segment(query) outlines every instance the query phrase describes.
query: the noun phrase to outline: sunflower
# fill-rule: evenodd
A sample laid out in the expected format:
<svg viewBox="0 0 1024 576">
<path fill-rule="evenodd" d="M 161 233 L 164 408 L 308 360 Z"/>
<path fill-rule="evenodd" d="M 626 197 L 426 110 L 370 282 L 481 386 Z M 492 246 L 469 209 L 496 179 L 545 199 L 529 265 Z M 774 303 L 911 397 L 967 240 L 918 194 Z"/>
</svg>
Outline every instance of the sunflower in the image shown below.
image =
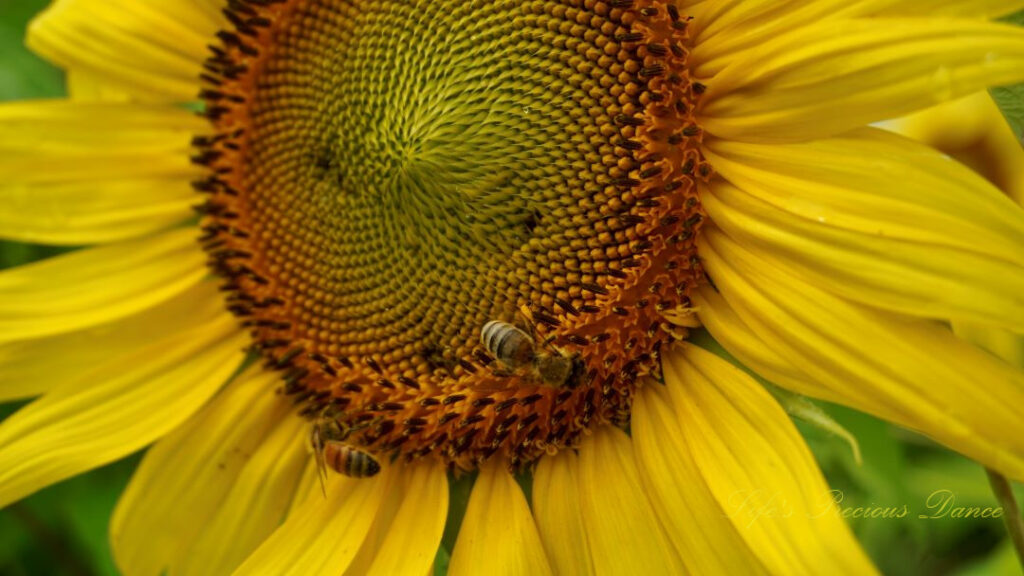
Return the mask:
<svg viewBox="0 0 1024 576">
<path fill-rule="evenodd" d="M 795 392 L 863 410 L 924 434 L 1013 479 L 1024 479 L 1024 372 L 953 333 L 959 325 L 1016 338 L 1024 327 L 1024 212 L 994 185 L 933 147 L 870 125 L 1024 78 L 1024 31 L 987 21 L 1023 7 L 1021 2 L 989 0 L 700 1 L 56 0 L 29 28 L 29 46 L 68 71 L 69 99 L 0 106 L 0 232 L 7 239 L 87 248 L 0 273 L 0 399 L 40 397 L 0 424 L 0 505 L 151 445 L 112 518 L 110 540 L 124 574 L 425 574 L 431 569 L 445 530 L 459 530 L 448 568 L 451 574 L 863 574 L 875 571 L 837 512 L 816 463 L 783 409 L 753 375 Z M 463 516 L 449 518 L 449 479 L 477 475 Z M 701 325 L 742 368 L 691 341 Z"/>
</svg>

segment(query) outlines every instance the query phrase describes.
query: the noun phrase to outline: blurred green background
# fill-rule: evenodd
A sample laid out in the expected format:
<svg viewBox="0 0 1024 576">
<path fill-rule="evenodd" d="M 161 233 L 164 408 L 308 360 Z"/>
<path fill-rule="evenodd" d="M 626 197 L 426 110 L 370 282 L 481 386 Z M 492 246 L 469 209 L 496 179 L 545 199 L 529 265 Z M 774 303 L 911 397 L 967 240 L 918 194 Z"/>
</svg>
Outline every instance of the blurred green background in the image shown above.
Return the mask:
<svg viewBox="0 0 1024 576">
<path fill-rule="evenodd" d="M 798 423 L 833 487 L 843 494 L 842 506 L 851 510 L 891 509 L 902 518 L 854 518 L 849 521 L 862 543 L 884 573 L 893 575 L 1016 576 L 1023 575 L 1000 519 L 936 518 L 938 497 L 953 498 L 957 507 L 998 507 L 981 467 L 920 437 L 854 411 L 828 405 L 828 413 L 858 438 L 864 461 L 858 466 L 847 443 L 816 428 Z M 106 542 L 108 519 L 138 460 L 136 456 L 49 488 L 0 512 L 0 574 L 11 576 L 49 574 L 84 575 L 116 574 Z M 0 0 L 0 100 L 59 97 L 65 92 L 62 74 L 22 48 L 24 29 L 31 16 L 47 4 L 48 0 Z M 54 255 L 55 250 L 44 247 L 0 242 L 0 269 Z M 1024 110 L 1024 89 L 1001 90 L 996 96 L 1010 112 L 1019 136 Z M 0 405 L 0 419 L 18 409 L 18 404 Z M 453 503 L 459 500 L 457 492 L 466 486 L 455 486 Z"/>
</svg>

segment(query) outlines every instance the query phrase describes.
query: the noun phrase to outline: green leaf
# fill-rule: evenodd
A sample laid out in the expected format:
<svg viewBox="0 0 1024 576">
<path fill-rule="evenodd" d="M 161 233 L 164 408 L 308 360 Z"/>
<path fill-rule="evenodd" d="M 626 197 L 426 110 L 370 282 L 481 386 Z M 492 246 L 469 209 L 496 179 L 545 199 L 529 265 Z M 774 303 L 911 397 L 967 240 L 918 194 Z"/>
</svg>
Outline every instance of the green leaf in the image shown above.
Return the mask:
<svg viewBox="0 0 1024 576">
<path fill-rule="evenodd" d="M 1007 540 L 1000 545 L 987 556 L 967 565 L 962 569 L 953 573 L 954 576 L 1020 576 L 1024 573 L 1012 545 Z"/>
<path fill-rule="evenodd" d="M 0 18 L 0 54 L 3 54 L 3 63 L 0 67 L 0 101 L 36 98 L 56 98 L 64 95 L 64 82 L 62 72 L 28 51 L 23 45 L 24 31 L 31 18 L 48 4 L 48 0 L 0 0 L 2 11 Z"/>
<path fill-rule="evenodd" d="M 1018 140 L 1024 139 L 1024 85 L 1017 85 L 1015 86 L 996 88 L 992 90 L 992 96 L 1006 118 Z"/>
<path fill-rule="evenodd" d="M 992 96 L 1006 118 L 1019 141 L 1024 141 L 1024 84 L 1019 84 L 1014 86 L 1000 87 L 991 90 Z M 1024 10 L 1003 19 L 1006 22 L 1015 24 L 1019 26 L 1024 26 Z"/>
</svg>

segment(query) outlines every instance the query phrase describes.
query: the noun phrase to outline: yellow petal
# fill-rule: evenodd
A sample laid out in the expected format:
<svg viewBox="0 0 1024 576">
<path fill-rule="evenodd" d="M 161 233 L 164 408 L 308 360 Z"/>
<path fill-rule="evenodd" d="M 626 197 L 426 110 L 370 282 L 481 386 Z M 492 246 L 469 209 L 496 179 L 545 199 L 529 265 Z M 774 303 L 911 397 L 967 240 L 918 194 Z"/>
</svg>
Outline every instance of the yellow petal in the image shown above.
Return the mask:
<svg viewBox="0 0 1024 576">
<path fill-rule="evenodd" d="M 315 461 L 311 455 L 303 471 L 296 489 L 296 493 L 285 517 L 290 517 L 298 512 L 311 496 L 315 493 L 322 493 L 321 476 Z"/>
<path fill-rule="evenodd" d="M 282 522 L 295 494 L 296 487 L 305 465 L 312 458 L 305 447 L 309 423 L 297 417 L 286 417 L 259 446 L 256 451 L 244 466 L 223 502 L 217 506 L 209 520 L 202 526 L 193 546 L 174 561 L 177 566 L 169 574 L 204 576 L 208 574 L 231 574 Z"/>
<path fill-rule="evenodd" d="M 978 18 L 993 19 L 1012 14 L 1024 8 L 1024 3 L 1020 0 L 872 0 L 863 3 L 865 7 L 864 13 L 881 15 L 898 16 L 944 16 Z"/>
<path fill-rule="evenodd" d="M 404 477 L 407 473 L 397 471 L 387 476 L 387 482 L 383 488 L 383 496 L 371 526 L 358 552 L 344 572 L 343 576 L 362 576 L 366 574 L 377 557 L 378 551 L 384 540 L 387 536 L 404 501 Z M 394 466 L 404 468 L 403 463 L 397 462 Z"/>
<path fill-rule="evenodd" d="M 186 178 L 147 180 L 140 179 L 103 182 L 89 182 L 79 179 L 67 182 L 28 184 L 9 178 L 0 187 L 0 238 L 31 243 L 74 246 L 112 242 L 140 236 L 169 228 L 193 216 L 192 206 L 200 203 Z M 59 172 L 60 159 L 55 159 L 52 165 Z"/>
<path fill-rule="evenodd" d="M 714 496 L 689 447 L 691 440 L 685 437 L 662 385 L 652 382 L 638 391 L 634 401 L 632 430 L 640 473 L 654 506 L 654 510 L 688 572 L 692 574 L 767 574 L 766 568 L 747 544 Z"/>
<path fill-rule="evenodd" d="M 624 432 L 611 426 L 601 426 L 580 447 L 580 470 L 578 486 L 595 575 L 637 574 L 683 574 L 682 563 L 660 524 L 642 483 L 635 459 L 632 443 Z"/>
<path fill-rule="evenodd" d="M 860 3 L 839 0 L 791 1 L 725 0 L 699 3 L 687 12 L 694 17 L 689 26 L 693 44 L 689 62 L 696 77 L 709 80 L 746 50 L 763 44 L 781 34 L 812 24 L 826 20 L 854 16 L 860 11 Z"/>
<path fill-rule="evenodd" d="M 162 439 L 148 451 L 119 502 L 110 524 L 111 545 L 117 565 L 125 574 L 158 576 L 166 570 L 174 574 L 174 565 L 184 558 L 200 530 L 219 507 L 252 454 L 288 411 L 291 403 L 274 392 L 279 375 L 259 368 L 250 368 L 203 409 L 172 434 Z"/>
<path fill-rule="evenodd" d="M 890 313 L 838 297 L 762 261 L 710 225 L 705 228 L 699 252 L 722 297 L 720 301 L 712 301 L 713 288 L 703 289 L 693 298 L 710 333 L 742 362 L 783 386 L 805 395 L 836 401 L 920 431 L 986 465 L 1015 478 L 1024 478 L 1024 424 L 1017 407 L 1024 405 L 1024 373 L 956 338 L 949 329 L 939 324 Z M 771 366 L 759 366 L 757 357 L 746 356 L 744 348 L 732 348 L 731 333 L 749 330 L 770 353 L 789 364 L 788 374 L 804 374 L 795 378 L 785 374 L 771 374 Z M 732 317 L 742 319 L 743 325 L 731 325 L 719 314 L 722 306 L 732 308 Z"/>
<path fill-rule="evenodd" d="M 1019 169 L 1024 163 L 1024 149 L 1003 114 L 986 90 L 964 98 L 934 107 L 906 117 L 883 123 L 880 126 L 922 142 L 951 156 L 974 170 L 998 187 L 1013 200 L 1024 206 L 1024 170 Z"/>
<path fill-rule="evenodd" d="M 863 234 L 879 231 L 906 241 L 947 246 L 970 250 L 981 244 L 992 244 L 991 250 L 999 257 L 1012 262 L 1024 259 L 1017 248 L 1022 236 L 1020 210 L 983 179 L 930 149 L 882 131 L 864 128 L 843 136 L 805 144 L 763 146 L 754 144 L 714 140 L 705 148 L 724 177 L 757 198 L 801 217 Z M 849 154 L 857 154 L 858 162 L 851 162 Z M 894 181 L 906 180 L 903 186 L 895 185 Z M 869 210 L 862 205 L 870 202 Z"/>
<path fill-rule="evenodd" d="M 830 491 L 802 438 L 782 409 L 764 388 L 742 371 L 707 351 L 689 345 L 665 354 L 664 365 L 667 394 L 692 455 L 707 484 L 726 515 L 772 574 L 872 574 L 875 570 L 839 515 Z"/>
<path fill-rule="evenodd" d="M 196 230 L 187 227 L 148 238 L 83 250 L 6 271 L 0 272 L 0 342 L 54 335 L 114 321 L 145 310 L 181 293 L 199 282 L 207 273 L 204 256 L 196 241 Z"/>
<path fill-rule="evenodd" d="M 852 2 L 839 0 L 791 1 L 724 0 L 697 4 L 686 12 L 694 17 L 689 27 L 694 43 L 690 62 L 697 78 L 710 78 L 745 52 L 752 52 L 764 43 L 785 32 L 824 21 L 863 16 L 958 17 L 981 19 L 989 19 L 1013 13 L 1024 6 L 1020 0 L 861 0 Z"/>
<path fill-rule="evenodd" d="M 952 322 L 952 328 L 957 336 L 974 344 L 994 354 L 1013 366 L 1024 369 L 1024 335 L 1007 330 L 966 322 Z"/>
<path fill-rule="evenodd" d="M 779 355 L 769 343 L 761 338 L 733 309 L 721 292 L 710 287 L 706 289 L 700 289 L 694 296 L 694 302 L 699 301 L 703 306 L 700 311 L 700 320 L 706 322 L 705 327 L 728 352 L 745 366 L 771 382 L 798 391 L 807 388 L 807 373 L 791 362 Z M 834 394 L 823 388 L 813 397 L 840 405 L 849 395 L 857 395 L 858 402 L 866 402 L 867 395 L 858 395 L 855 389 L 844 395 Z"/>
<path fill-rule="evenodd" d="M 195 99 L 199 90 L 199 77 L 203 63 L 209 54 L 208 48 L 222 24 L 201 0 L 184 0 L 171 3 L 160 0 L 109 0 L 102 2 L 90 0 L 57 0 L 30 24 L 27 42 L 31 49 L 59 66 L 87 72 L 140 98 L 163 101 L 186 101 Z"/>
<path fill-rule="evenodd" d="M 116 359 L 61 385 L 4 421 L 0 427 L 0 508 L 46 486 L 130 454 L 169 432 L 202 406 L 228 378 L 241 361 L 245 336 L 236 329 L 233 319 L 226 316 L 210 325 L 156 342 L 132 357 Z"/>
<path fill-rule="evenodd" d="M 780 355 L 754 332 L 729 304 L 719 291 L 709 286 L 695 294 L 694 302 L 700 301 L 704 307 L 698 311 L 705 327 L 726 350 L 759 375 L 776 384 L 786 382 L 799 382 L 807 378 L 806 373 Z M 838 404 L 840 396 L 825 394 L 816 397 Z"/>
<path fill-rule="evenodd" d="M 168 227 L 194 216 L 190 207 L 200 200 L 190 184 L 204 173 L 190 161 L 192 136 L 210 129 L 195 114 L 169 106 L 147 106 L 135 104 L 85 103 L 65 101 L 28 101 L 0 105 L 0 237 L 27 242 L 74 245 L 109 242 L 138 236 Z"/>
<path fill-rule="evenodd" d="M 383 540 L 375 549 L 374 560 L 368 571 L 359 574 L 386 576 L 401 574 L 427 574 L 433 565 L 442 538 L 448 510 L 448 484 L 444 466 L 435 462 L 424 461 L 417 464 L 403 466 L 404 486 L 400 507 Z"/>
<path fill-rule="evenodd" d="M 842 137 L 801 144 L 767 145 L 717 142 L 710 145 L 707 155 L 722 176 L 702 192 L 702 201 L 714 223 L 755 251 L 810 281 L 850 299 L 904 313 L 933 318 L 970 320 L 1024 331 L 1024 212 L 993 186 L 963 166 L 919 144 L 875 129 L 863 129 Z"/>
<path fill-rule="evenodd" d="M 491 575 L 544 576 L 552 573 L 526 500 L 512 475 L 508 473 L 500 459 L 493 459 L 482 467 L 472 491 L 449 566 L 449 576 L 464 576 L 485 573 Z"/>
<path fill-rule="evenodd" d="M 187 157 L 192 135 L 209 133 L 212 129 L 207 120 L 185 109 L 167 105 L 53 100 L 49 101 L 20 101 L 0 104 L 0 169 L 5 177 L 20 176 L 29 182 L 50 182 L 74 176 L 85 177 L 101 173 L 109 179 L 117 174 L 127 177 L 159 175 L 163 176 L 203 174 L 202 169 L 193 166 Z M 47 154 L 54 155 L 65 154 L 67 166 L 47 166 L 48 161 L 40 158 Z M 23 160 L 40 157 L 36 163 L 26 166 Z M 149 165 L 138 165 L 144 160 Z"/>
<path fill-rule="evenodd" d="M 564 576 L 588 576 L 594 572 L 579 495 L 579 468 L 578 457 L 572 450 L 562 450 L 557 455 L 541 458 L 534 475 L 532 494 L 535 520 L 548 558 L 555 573 Z"/>
<path fill-rule="evenodd" d="M 80 70 L 68 70 L 65 75 L 65 82 L 69 99 L 83 102 L 96 101 L 119 102 L 127 102 L 131 100 L 131 95 L 108 84 L 86 71 Z"/>
<path fill-rule="evenodd" d="M 156 340 L 198 327 L 225 313 L 223 299 L 214 282 L 201 282 L 167 301 L 152 308 L 116 321 L 49 337 L 0 344 L 0 402 L 36 396 L 75 378 L 99 364 L 114 358 L 132 356 Z"/>
<path fill-rule="evenodd" d="M 327 497 L 323 496 L 318 487 L 288 518 L 245 562 L 234 574 L 238 576 L 255 575 L 281 575 L 310 576 L 343 574 L 361 547 L 380 507 L 389 478 L 399 467 L 387 467 L 378 476 L 358 480 L 331 473 L 327 486 Z"/>
<path fill-rule="evenodd" d="M 711 134 L 727 139 L 768 142 L 806 140 L 834 135 L 869 123 L 902 115 L 988 87 L 1024 81 L 1024 30 L 1011 26 L 969 20 L 872 18 L 853 20 L 830 20 L 783 34 L 738 57 L 710 81 L 699 111 L 700 123 Z"/>
<path fill-rule="evenodd" d="M 1024 149 L 1011 129 L 1005 117 L 988 92 L 983 91 L 962 99 L 951 102 L 902 118 L 882 123 L 882 127 L 920 141 L 953 157 L 990 181 L 1018 205 L 1024 205 L 1024 170 L 1019 169 L 1024 163 Z M 1005 329 L 991 327 L 967 321 L 953 321 L 952 326 L 957 335 L 997 355 L 1018 368 L 1024 368 L 1024 336 Z"/>
</svg>

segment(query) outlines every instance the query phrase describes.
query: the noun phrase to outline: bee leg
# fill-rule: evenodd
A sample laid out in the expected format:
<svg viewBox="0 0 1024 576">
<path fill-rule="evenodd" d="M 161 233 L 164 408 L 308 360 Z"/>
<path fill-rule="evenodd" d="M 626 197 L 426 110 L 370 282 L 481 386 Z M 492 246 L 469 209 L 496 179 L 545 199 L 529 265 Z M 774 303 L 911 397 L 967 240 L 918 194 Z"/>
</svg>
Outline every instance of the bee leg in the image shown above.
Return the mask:
<svg viewBox="0 0 1024 576">
<path fill-rule="evenodd" d="M 550 352 L 561 354 L 552 344 L 556 338 L 556 335 L 552 334 L 544 338 L 545 339 L 541 342 L 541 346 L 548 349 Z"/>
<path fill-rule="evenodd" d="M 492 374 L 497 377 L 504 378 L 512 376 L 514 371 L 508 367 L 502 366 L 491 368 Z"/>
<path fill-rule="evenodd" d="M 522 330 L 528 334 L 537 334 L 536 325 L 533 321 L 533 315 L 529 308 L 525 305 L 520 307 L 520 308 L 513 323 L 513 325 Z"/>
<path fill-rule="evenodd" d="M 319 479 L 322 492 L 326 499 L 326 478 L 327 480 L 326 464 L 324 458 L 324 443 L 321 435 L 320 424 L 315 424 L 311 433 L 311 443 L 313 448 L 314 456 L 317 468 L 317 475 Z"/>
</svg>

